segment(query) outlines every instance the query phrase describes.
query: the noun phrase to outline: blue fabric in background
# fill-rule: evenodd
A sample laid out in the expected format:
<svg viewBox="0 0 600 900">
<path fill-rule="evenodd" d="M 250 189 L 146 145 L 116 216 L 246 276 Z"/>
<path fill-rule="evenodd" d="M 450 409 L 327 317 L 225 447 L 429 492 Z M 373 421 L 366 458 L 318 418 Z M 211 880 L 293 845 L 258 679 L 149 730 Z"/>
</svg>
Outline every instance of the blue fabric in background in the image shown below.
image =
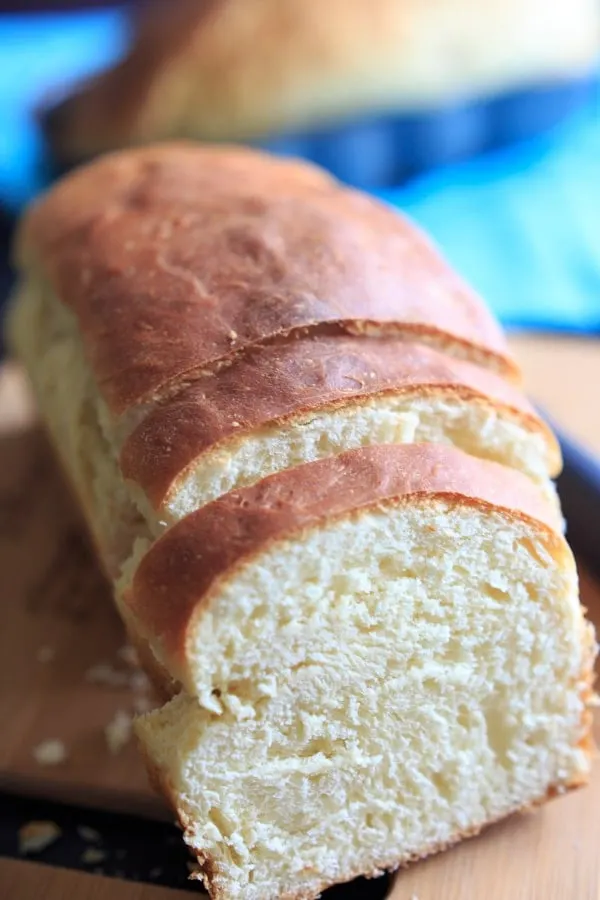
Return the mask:
<svg viewBox="0 0 600 900">
<path fill-rule="evenodd" d="M 598 101 L 549 136 L 424 177 L 410 187 L 386 193 L 383 198 L 407 211 L 437 240 L 450 260 L 483 295 L 506 326 L 600 332 L 600 105 Z"/>
<path fill-rule="evenodd" d="M 580 332 L 600 331 L 600 99 L 546 137 L 426 176 L 409 185 L 379 196 L 409 213 L 433 236 L 451 262 L 482 293 L 506 326 L 572 330 Z M 124 19 L 118 10 L 70 14 L 0 16 L 0 201 L 17 210 L 44 185 L 43 148 L 31 112 L 51 90 L 109 64 L 123 49 L 128 38 Z"/>
<path fill-rule="evenodd" d="M 108 9 L 74 13 L 0 15 L 0 201 L 13 208 L 19 208 L 34 196 L 45 183 L 43 165 L 44 151 L 33 113 L 43 101 L 75 80 L 93 73 L 108 65 L 121 54 L 127 40 L 126 21 L 121 11 Z"/>
</svg>

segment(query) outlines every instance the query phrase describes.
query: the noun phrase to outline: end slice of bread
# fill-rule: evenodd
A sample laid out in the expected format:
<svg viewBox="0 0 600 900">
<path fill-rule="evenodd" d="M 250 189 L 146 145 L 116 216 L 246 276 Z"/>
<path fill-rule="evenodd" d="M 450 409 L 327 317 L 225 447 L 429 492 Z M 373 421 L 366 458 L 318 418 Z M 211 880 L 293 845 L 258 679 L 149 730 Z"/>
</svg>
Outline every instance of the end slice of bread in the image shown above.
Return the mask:
<svg viewBox="0 0 600 900">
<path fill-rule="evenodd" d="M 574 560 L 563 538 L 548 527 L 544 506 L 535 488 L 521 475 L 446 448 L 414 446 L 369 448 L 295 469 L 215 502 L 168 531 L 141 561 L 127 600 L 139 634 L 151 631 L 172 673 L 176 658 L 188 691 L 139 721 L 137 728 L 152 775 L 178 812 L 212 897 L 222 900 L 314 897 L 328 885 L 397 866 L 440 849 L 499 818 L 585 782 L 589 768 L 591 673 L 595 642 L 579 608 Z"/>
</svg>

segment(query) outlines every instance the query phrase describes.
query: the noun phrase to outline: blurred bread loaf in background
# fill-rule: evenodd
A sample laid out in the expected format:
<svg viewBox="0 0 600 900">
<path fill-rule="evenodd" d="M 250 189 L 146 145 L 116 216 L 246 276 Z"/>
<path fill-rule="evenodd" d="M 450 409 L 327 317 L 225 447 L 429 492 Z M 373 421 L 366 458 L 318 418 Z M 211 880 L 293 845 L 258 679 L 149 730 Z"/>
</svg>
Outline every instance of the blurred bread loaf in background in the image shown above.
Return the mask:
<svg viewBox="0 0 600 900">
<path fill-rule="evenodd" d="M 600 8 L 596 0 L 415 0 L 172 0 L 168 3 L 143 4 L 136 13 L 130 53 L 119 65 L 81 86 L 45 114 L 45 129 L 56 158 L 69 164 L 110 149 L 181 137 L 213 141 L 258 141 L 325 126 L 329 128 L 372 116 L 405 114 L 434 109 L 523 87 L 557 84 L 584 76 L 594 68 L 600 44 Z"/>
</svg>

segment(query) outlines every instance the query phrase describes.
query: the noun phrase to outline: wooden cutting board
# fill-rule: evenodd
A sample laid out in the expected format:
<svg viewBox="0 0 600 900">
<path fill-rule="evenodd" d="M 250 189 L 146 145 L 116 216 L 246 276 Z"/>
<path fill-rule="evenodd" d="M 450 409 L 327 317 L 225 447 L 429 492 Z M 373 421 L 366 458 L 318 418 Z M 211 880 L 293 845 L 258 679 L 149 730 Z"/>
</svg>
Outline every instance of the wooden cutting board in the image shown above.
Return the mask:
<svg viewBox="0 0 600 900">
<path fill-rule="evenodd" d="M 89 677 L 135 682 L 133 670 L 118 656 L 126 641 L 120 621 L 113 609 L 109 591 L 92 558 L 79 520 L 44 437 L 37 427 L 23 379 L 17 370 L 6 367 L 0 373 L 0 720 L 3 724 L 0 745 L 0 787 L 36 795 L 158 817 L 168 816 L 166 809 L 150 788 L 133 739 L 117 753 L 109 752 L 105 730 L 118 712 L 129 713 L 145 698 L 147 692 L 89 681 Z M 35 748 L 49 740 L 61 740 L 68 755 L 64 763 L 52 766 L 40 765 L 33 756 Z"/>
<path fill-rule="evenodd" d="M 36 425 L 30 401 L 18 370 L 6 366 L 0 373 L 0 717 L 4 724 L 0 749 L 0 786 L 31 794 L 161 818 L 169 815 L 149 788 L 133 742 L 114 755 L 107 746 L 104 730 L 119 710 L 130 713 L 146 694 L 127 686 L 116 687 L 90 681 L 90 670 L 132 673 L 119 654 L 126 640 L 111 603 L 109 592 L 83 540 L 81 526 L 44 439 Z M 484 895 L 490 900 L 597 900 L 600 896 L 600 769 L 597 765 L 591 787 L 552 804 L 535 816 L 515 817 L 458 848 L 402 873 L 395 884 L 394 900 L 477 900 Z M 35 748 L 48 739 L 63 741 L 68 758 L 58 766 L 41 766 L 33 756 Z M 583 599 L 600 627 L 600 588 L 584 576 L 582 582 Z M 541 383 L 547 387 L 548 380 L 537 373 Z"/>
<path fill-rule="evenodd" d="M 190 893 L 172 889 L 99 876 L 31 862 L 4 859 L 0 859 L 0 885 L 7 900 L 190 900 Z"/>
</svg>

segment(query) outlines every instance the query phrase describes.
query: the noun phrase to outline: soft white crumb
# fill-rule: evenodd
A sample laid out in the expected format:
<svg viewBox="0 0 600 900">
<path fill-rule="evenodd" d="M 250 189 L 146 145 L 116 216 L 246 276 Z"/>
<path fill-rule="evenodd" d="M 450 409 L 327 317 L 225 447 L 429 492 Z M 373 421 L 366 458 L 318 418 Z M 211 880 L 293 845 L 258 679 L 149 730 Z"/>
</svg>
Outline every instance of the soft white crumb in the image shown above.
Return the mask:
<svg viewBox="0 0 600 900">
<path fill-rule="evenodd" d="M 43 741 L 33 748 L 32 754 L 34 758 L 39 765 L 49 766 L 58 765 L 64 762 L 67 757 L 67 752 L 63 741 L 56 739 L 49 739 Z"/>
<path fill-rule="evenodd" d="M 19 829 L 18 838 L 19 853 L 23 855 L 38 853 L 44 850 L 61 836 L 62 831 L 58 825 L 52 821 L 32 821 L 27 823 Z"/>
<path fill-rule="evenodd" d="M 116 755 L 129 741 L 132 733 L 132 718 L 130 714 L 122 710 L 118 710 L 113 719 L 105 728 L 105 736 L 108 747 L 111 753 Z"/>
<path fill-rule="evenodd" d="M 80 858 L 81 862 L 86 865 L 95 865 L 104 861 L 107 855 L 105 851 L 96 847 L 89 847 L 85 849 Z"/>
<path fill-rule="evenodd" d="M 56 651 L 53 647 L 45 645 L 39 648 L 36 655 L 38 662 L 45 664 L 51 662 L 55 659 L 56 655 Z"/>
<path fill-rule="evenodd" d="M 102 838 L 101 834 L 96 830 L 88 826 L 84 825 L 78 825 L 76 829 L 80 837 L 84 840 L 88 842 L 96 843 L 101 842 Z"/>
</svg>

